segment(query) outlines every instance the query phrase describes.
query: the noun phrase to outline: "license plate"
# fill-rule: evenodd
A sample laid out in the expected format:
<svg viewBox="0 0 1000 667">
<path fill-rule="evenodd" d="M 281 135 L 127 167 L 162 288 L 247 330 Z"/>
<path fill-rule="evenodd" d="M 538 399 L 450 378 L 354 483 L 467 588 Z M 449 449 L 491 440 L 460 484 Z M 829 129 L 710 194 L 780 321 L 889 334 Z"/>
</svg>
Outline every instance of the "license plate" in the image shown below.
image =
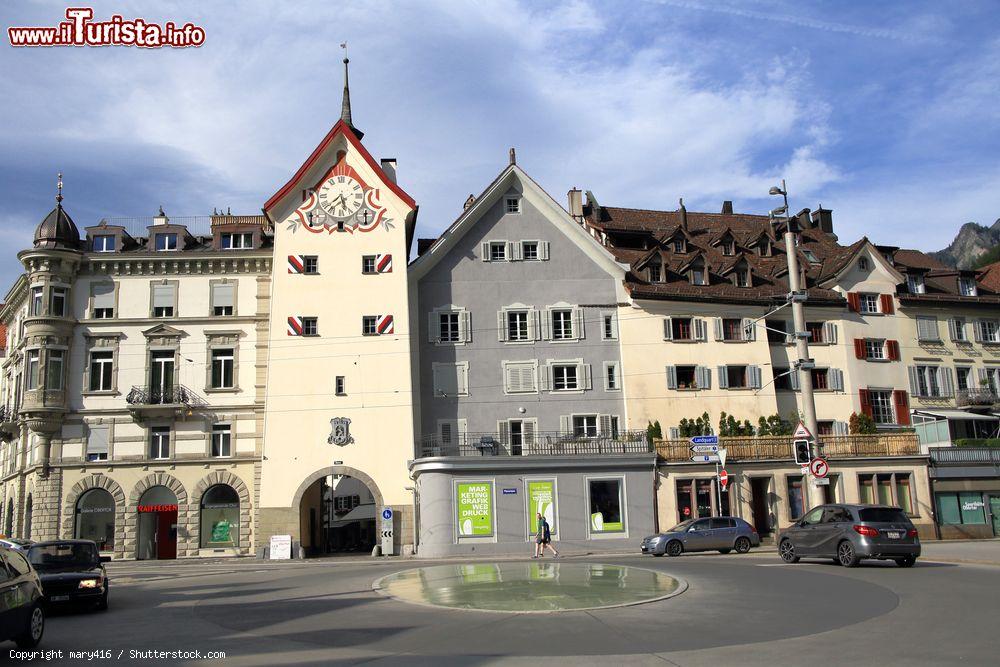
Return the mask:
<svg viewBox="0 0 1000 667">
<path fill-rule="evenodd" d="M 891 539 L 899 539 L 903 536 L 901 532 L 893 531 L 887 531 L 886 536 Z"/>
<path fill-rule="evenodd" d="M 57 602 L 70 600 L 68 595 L 60 595 L 58 596 L 52 596 L 50 601 Z"/>
</svg>

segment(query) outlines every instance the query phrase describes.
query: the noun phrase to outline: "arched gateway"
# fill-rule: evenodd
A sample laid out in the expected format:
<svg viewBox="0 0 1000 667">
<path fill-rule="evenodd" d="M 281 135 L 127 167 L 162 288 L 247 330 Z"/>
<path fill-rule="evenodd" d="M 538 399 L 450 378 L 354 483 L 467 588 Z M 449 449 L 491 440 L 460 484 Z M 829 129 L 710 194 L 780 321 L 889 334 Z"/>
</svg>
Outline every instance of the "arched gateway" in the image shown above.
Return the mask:
<svg viewBox="0 0 1000 667">
<path fill-rule="evenodd" d="M 339 465 L 328 467 L 315 472 L 305 479 L 297 489 L 292 506 L 299 508 L 300 536 L 302 548 L 307 556 L 316 556 L 329 554 L 370 552 L 378 540 L 377 521 L 378 512 L 383 503 L 383 496 L 372 478 L 363 472 L 347 466 Z"/>
</svg>

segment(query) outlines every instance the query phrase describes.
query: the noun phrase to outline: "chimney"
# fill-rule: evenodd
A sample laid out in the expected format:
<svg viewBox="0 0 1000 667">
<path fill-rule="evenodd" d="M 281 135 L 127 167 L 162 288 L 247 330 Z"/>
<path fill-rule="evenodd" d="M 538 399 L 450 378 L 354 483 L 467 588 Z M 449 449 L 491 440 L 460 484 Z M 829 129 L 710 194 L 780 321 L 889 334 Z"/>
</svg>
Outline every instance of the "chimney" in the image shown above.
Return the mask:
<svg viewBox="0 0 1000 667">
<path fill-rule="evenodd" d="M 509 150 L 509 164 L 511 165 L 515 165 L 516 163 L 516 154 L 515 149 L 516 148 L 512 147 Z"/>
<path fill-rule="evenodd" d="M 818 228 L 828 234 L 833 235 L 832 210 L 823 208 L 821 204 L 820 204 L 818 209 L 811 214 L 813 226 Z"/>
<path fill-rule="evenodd" d="M 732 215 L 733 211 L 732 200 L 725 200 L 722 205 L 721 215 Z"/>
<path fill-rule="evenodd" d="M 476 200 L 474 195 L 470 194 L 464 204 L 463 210 L 467 210 L 473 205 Z"/>
<path fill-rule="evenodd" d="M 686 232 L 688 229 L 688 222 L 687 211 L 684 205 L 683 198 L 679 198 L 679 211 L 681 215 L 681 228 Z"/>
<path fill-rule="evenodd" d="M 582 191 L 575 187 L 568 191 L 568 210 L 570 215 L 578 222 L 583 222 L 583 210 Z"/>
<path fill-rule="evenodd" d="M 169 220 L 163 209 L 162 204 L 158 210 L 157 215 L 153 217 L 153 225 L 164 225 L 168 224 Z"/>
<path fill-rule="evenodd" d="M 383 171 L 391 182 L 395 184 L 397 181 L 396 170 L 397 166 L 397 162 L 396 158 L 381 158 L 380 163 Z"/>
</svg>

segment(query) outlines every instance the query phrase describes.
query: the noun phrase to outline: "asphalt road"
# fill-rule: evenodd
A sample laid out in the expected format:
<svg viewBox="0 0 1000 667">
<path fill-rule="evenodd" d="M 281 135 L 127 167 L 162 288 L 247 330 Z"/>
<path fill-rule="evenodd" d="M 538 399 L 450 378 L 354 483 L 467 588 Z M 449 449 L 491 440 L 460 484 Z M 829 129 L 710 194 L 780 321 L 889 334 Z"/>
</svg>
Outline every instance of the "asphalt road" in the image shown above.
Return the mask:
<svg viewBox="0 0 1000 667">
<path fill-rule="evenodd" d="M 783 565 L 773 553 L 689 556 L 674 559 L 631 556 L 569 559 L 646 567 L 663 571 L 687 581 L 688 591 L 668 600 L 614 609 L 546 614 L 491 613 L 416 606 L 374 593 L 372 583 L 386 574 L 421 565 L 417 562 L 354 562 L 339 560 L 275 563 L 245 560 L 235 561 L 112 564 L 111 610 L 104 612 L 65 613 L 50 618 L 42 647 L 63 650 L 64 659 L 53 664 L 83 664 L 83 659 L 70 660 L 69 651 L 107 650 L 109 658 L 88 660 L 92 664 L 155 664 L 148 659 L 130 659 L 133 651 L 225 651 L 226 659 L 210 661 L 221 665 L 472 664 L 644 664 L 891 665 L 997 665 L 996 619 L 999 612 L 1000 566 L 921 561 L 912 570 L 875 562 L 849 571 L 827 562 Z M 1000 542 L 974 547 L 979 558 L 1000 553 Z M 200 661 L 167 659 L 162 662 L 194 664 Z"/>
</svg>

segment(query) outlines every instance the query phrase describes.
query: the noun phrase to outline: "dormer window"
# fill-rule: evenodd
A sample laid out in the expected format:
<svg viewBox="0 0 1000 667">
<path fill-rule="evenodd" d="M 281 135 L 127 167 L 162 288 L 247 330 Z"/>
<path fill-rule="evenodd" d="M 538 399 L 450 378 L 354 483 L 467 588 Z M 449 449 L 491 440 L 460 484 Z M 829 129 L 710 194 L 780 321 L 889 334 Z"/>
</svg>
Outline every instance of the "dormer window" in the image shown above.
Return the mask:
<svg viewBox="0 0 1000 667">
<path fill-rule="evenodd" d="M 92 242 L 92 252 L 115 252 L 115 235 L 98 235 L 93 237 Z"/>
<path fill-rule="evenodd" d="M 155 235 L 155 251 L 172 251 L 177 250 L 177 233 L 162 233 Z"/>
<path fill-rule="evenodd" d="M 771 243 L 765 239 L 760 241 L 758 245 L 758 252 L 760 256 L 765 257 L 771 256 Z"/>
<path fill-rule="evenodd" d="M 867 272 L 870 268 L 870 265 L 867 257 L 860 257 L 857 263 L 858 270 Z"/>
<path fill-rule="evenodd" d="M 692 267 L 690 271 L 690 280 L 693 285 L 701 285 L 699 286 L 707 285 L 707 274 L 704 265 L 699 264 Z"/>
<path fill-rule="evenodd" d="M 245 233 L 222 233 L 220 236 L 220 244 L 222 249 L 232 250 L 249 249 L 253 248 L 253 232 L 247 232 Z"/>
<path fill-rule="evenodd" d="M 723 241 L 721 246 L 723 255 L 728 256 L 734 255 L 735 251 L 735 244 L 731 239 L 727 239 Z"/>
<path fill-rule="evenodd" d="M 736 269 L 734 273 L 736 287 L 751 287 L 751 275 L 749 269 L 746 267 L 741 267 Z"/>
<path fill-rule="evenodd" d="M 977 296 L 977 288 L 974 279 L 966 277 L 959 278 L 959 288 L 961 296 Z"/>
<path fill-rule="evenodd" d="M 653 261 L 648 266 L 648 273 L 650 282 L 662 282 L 662 269 L 661 265 L 659 261 Z"/>
<path fill-rule="evenodd" d="M 912 294 L 925 294 L 925 285 L 923 275 L 914 273 L 912 273 L 907 275 L 907 284 L 908 292 Z"/>
<path fill-rule="evenodd" d="M 817 264 L 820 262 L 816 256 L 812 251 L 807 249 L 803 249 L 802 252 L 803 256 L 812 264 Z"/>
<path fill-rule="evenodd" d="M 683 238 L 673 239 L 673 251 L 676 253 L 686 253 L 685 245 L 685 241 Z"/>
</svg>

